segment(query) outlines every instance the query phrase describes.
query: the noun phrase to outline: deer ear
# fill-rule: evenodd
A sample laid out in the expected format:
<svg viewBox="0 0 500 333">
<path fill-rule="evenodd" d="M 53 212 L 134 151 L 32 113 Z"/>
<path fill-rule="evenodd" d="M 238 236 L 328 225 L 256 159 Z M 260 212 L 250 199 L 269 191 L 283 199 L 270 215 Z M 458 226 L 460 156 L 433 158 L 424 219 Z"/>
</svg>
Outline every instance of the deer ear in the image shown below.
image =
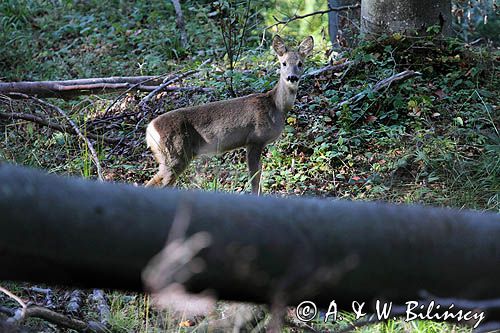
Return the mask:
<svg viewBox="0 0 500 333">
<path fill-rule="evenodd" d="M 283 39 L 278 35 L 276 35 L 273 39 L 272 44 L 273 48 L 278 55 L 279 56 L 283 56 L 288 50 L 286 45 Z"/>
<path fill-rule="evenodd" d="M 302 41 L 299 47 L 299 52 L 302 57 L 306 57 L 312 52 L 314 45 L 314 40 L 312 36 L 309 36 Z"/>
</svg>

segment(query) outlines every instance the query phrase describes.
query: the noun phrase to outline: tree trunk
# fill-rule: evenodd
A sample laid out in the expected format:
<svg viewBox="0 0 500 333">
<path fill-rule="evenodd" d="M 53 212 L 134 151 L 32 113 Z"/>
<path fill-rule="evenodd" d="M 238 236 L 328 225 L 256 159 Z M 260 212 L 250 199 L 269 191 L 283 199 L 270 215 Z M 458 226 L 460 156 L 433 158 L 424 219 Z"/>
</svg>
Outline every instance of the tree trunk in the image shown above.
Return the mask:
<svg viewBox="0 0 500 333">
<path fill-rule="evenodd" d="M 176 25 L 179 30 L 181 46 L 184 48 L 188 47 L 187 46 L 187 34 L 182 9 L 179 0 L 171 0 L 175 10 L 176 14 Z"/>
<path fill-rule="evenodd" d="M 0 163 L 0 279 L 43 282 L 47 283 L 134 290 L 143 290 L 141 274 L 153 256 L 164 248 L 167 238 L 174 241 L 205 238 L 205 249 L 188 252 L 197 260 L 186 260 L 178 255 L 181 251 L 171 251 L 179 257 L 174 270 L 159 273 L 160 287 L 177 281 L 194 293 L 211 288 L 221 299 L 263 303 L 272 303 L 279 296 L 283 304 L 295 305 L 306 299 L 327 307 L 333 298 L 341 308 L 350 308 L 352 300 L 371 304 L 377 299 L 404 302 L 417 299 L 423 290 L 440 297 L 479 299 L 500 297 L 500 214 L 351 201 L 308 199 L 289 199 L 176 190 L 172 189 L 155 190 L 120 184 L 102 183 L 46 174 L 25 168 Z"/>
<path fill-rule="evenodd" d="M 338 37 L 343 40 L 351 47 L 353 37 L 351 33 L 347 33 L 346 27 L 341 24 L 340 16 L 345 15 L 350 20 L 359 21 L 354 17 L 359 15 L 359 8 L 354 10 L 349 10 L 346 12 L 332 11 L 328 13 L 329 31 L 330 40 L 333 48 L 337 48 L 340 46 L 338 42 Z M 355 5 L 357 1 L 355 0 L 328 0 L 328 4 L 329 8 L 341 7 L 344 6 Z M 352 30 L 352 22 L 348 22 Z"/>
<path fill-rule="evenodd" d="M 425 34 L 428 27 L 436 25 L 440 27 L 441 33 L 448 35 L 451 31 L 451 0 L 363 0 L 361 7 L 361 16 L 362 32 L 369 36 L 375 36 L 383 34 L 390 34 L 398 32 L 405 34 Z"/>
</svg>

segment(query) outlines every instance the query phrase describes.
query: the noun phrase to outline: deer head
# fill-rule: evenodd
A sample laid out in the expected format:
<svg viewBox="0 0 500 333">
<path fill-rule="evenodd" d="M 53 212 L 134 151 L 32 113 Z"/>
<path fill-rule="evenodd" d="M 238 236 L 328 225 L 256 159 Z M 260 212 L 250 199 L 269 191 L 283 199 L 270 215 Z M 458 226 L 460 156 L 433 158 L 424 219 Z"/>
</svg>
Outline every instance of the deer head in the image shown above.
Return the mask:
<svg viewBox="0 0 500 333">
<path fill-rule="evenodd" d="M 299 46 L 298 50 L 291 50 L 280 36 L 276 35 L 273 39 L 272 45 L 277 55 L 281 65 L 280 70 L 280 79 L 289 87 L 295 90 L 298 88 L 298 84 L 304 68 L 304 59 L 311 53 L 314 46 L 314 39 L 310 36 L 304 39 Z"/>
</svg>

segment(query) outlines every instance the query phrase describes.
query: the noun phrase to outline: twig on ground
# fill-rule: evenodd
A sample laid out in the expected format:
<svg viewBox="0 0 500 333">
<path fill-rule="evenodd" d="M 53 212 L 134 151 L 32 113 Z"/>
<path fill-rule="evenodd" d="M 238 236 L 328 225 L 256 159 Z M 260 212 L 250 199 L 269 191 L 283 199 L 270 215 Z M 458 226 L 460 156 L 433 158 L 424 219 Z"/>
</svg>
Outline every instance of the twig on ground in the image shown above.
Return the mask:
<svg viewBox="0 0 500 333">
<path fill-rule="evenodd" d="M 33 305 L 27 307 L 26 311 L 26 315 L 24 319 L 29 318 L 38 318 L 46 320 L 57 325 L 61 326 L 78 331 L 99 333 L 104 332 L 109 332 L 105 326 L 99 323 L 92 321 L 87 322 L 72 318 L 40 306 Z M 14 321 L 17 323 L 22 322 L 19 320 Z"/>
<path fill-rule="evenodd" d="M 175 77 L 165 79 L 163 83 L 151 92 L 145 97 L 142 99 L 138 106 L 142 111 L 147 112 L 147 108 L 146 107 L 150 100 L 160 92 L 165 90 L 168 86 L 182 79 L 199 71 L 200 68 L 213 60 L 209 59 L 206 59 L 197 69 L 194 70 L 190 70 L 181 74 L 174 76 Z"/>
<path fill-rule="evenodd" d="M 166 81 L 152 91 L 145 97 L 143 98 L 139 104 L 139 107 L 144 111 L 147 104 L 152 98 L 160 92 L 166 90 L 167 86 L 180 80 L 181 79 L 197 72 L 197 70 L 191 70 L 174 77 L 174 78 L 171 79 Z"/>
<path fill-rule="evenodd" d="M 79 310 L 81 306 L 82 299 L 81 298 L 81 291 L 77 289 L 76 289 L 71 292 L 69 301 L 67 305 L 66 306 L 66 310 L 70 313 L 77 313 Z"/>
<path fill-rule="evenodd" d="M 20 298 L 12 293 L 8 290 L 0 286 L 0 291 L 18 303 L 21 307 L 19 314 L 16 313 L 15 316 L 18 316 L 21 320 L 25 317 L 26 313 L 27 306 L 25 302 Z"/>
<path fill-rule="evenodd" d="M 374 93 L 379 91 L 384 88 L 388 88 L 392 83 L 406 80 L 413 77 L 423 75 L 419 72 L 410 70 L 406 70 L 406 71 L 396 74 L 390 77 L 384 79 L 378 82 L 371 88 L 369 88 L 340 103 L 338 105 L 336 109 L 341 109 L 345 105 L 350 105 L 358 103 L 368 96 L 370 93 Z M 335 117 L 335 110 L 331 110 L 330 113 Z"/>
<path fill-rule="evenodd" d="M 3 306 L 0 306 L 0 313 L 6 314 L 8 316 L 13 316 L 15 314 L 15 310 L 11 308 Z"/>
<path fill-rule="evenodd" d="M 214 90 L 213 88 L 202 87 L 192 86 L 182 86 L 184 87 L 178 86 L 168 86 L 170 87 L 166 87 L 163 91 L 191 91 L 206 92 L 210 92 Z"/>
<path fill-rule="evenodd" d="M 102 168 L 96 152 L 93 145 L 87 137 L 83 135 L 78 127 L 68 115 L 60 108 L 56 106 L 38 98 L 29 95 L 14 93 L 16 94 L 10 94 L 21 98 L 33 100 L 40 104 L 48 107 L 53 109 L 60 115 L 68 122 L 75 132 L 86 144 L 90 152 L 93 161 L 95 165 L 97 170 L 98 178 L 100 181 L 104 181 L 102 173 Z"/>
<path fill-rule="evenodd" d="M 185 87 L 177 86 L 168 86 L 161 90 L 164 91 L 191 91 L 208 92 L 214 90 L 211 88 L 200 87 L 194 86 L 183 86 Z M 114 100 L 108 107 L 104 113 L 102 117 L 106 117 L 113 106 L 122 98 L 128 93 L 135 88 L 133 87 L 130 88 L 122 93 L 116 98 Z M 153 91 L 158 88 L 160 87 L 158 86 L 147 86 L 148 90 L 147 91 Z M 143 91 L 146 91 L 144 88 Z"/>
<path fill-rule="evenodd" d="M 129 92 L 134 89 L 137 87 L 135 86 L 140 86 L 146 83 L 151 80 L 158 79 L 162 77 L 167 75 L 168 74 L 163 74 L 165 75 L 156 76 L 137 83 L 128 89 L 123 92 L 113 100 L 113 101 L 107 108 L 104 113 L 103 117 L 106 117 L 113 106 L 124 96 Z"/>
<path fill-rule="evenodd" d="M 333 73 L 342 71 L 354 63 L 351 61 L 345 61 L 344 63 L 333 65 L 328 65 L 324 67 L 311 71 L 303 75 L 304 78 L 312 76 L 315 77 L 320 75 L 326 72 L 333 72 Z"/>
<path fill-rule="evenodd" d="M 95 303 L 99 314 L 99 320 L 103 325 L 107 325 L 110 315 L 110 311 L 109 307 L 105 298 L 104 291 L 99 289 L 94 289 L 92 293 L 91 298 Z"/>
<path fill-rule="evenodd" d="M 30 114 L 21 113 L 13 112 L 6 113 L 0 112 L 0 118 L 16 119 L 25 120 L 37 123 L 37 124 L 48 127 L 61 132 L 72 134 L 77 134 L 74 129 L 52 122 L 41 117 L 36 115 Z M 118 138 L 111 138 L 97 135 L 91 133 L 87 133 L 86 136 L 94 140 L 101 141 L 112 144 L 117 143 L 121 140 Z"/>
<path fill-rule="evenodd" d="M 52 290 L 49 288 L 32 287 L 28 289 L 34 292 L 44 294 L 45 296 L 45 306 L 48 308 L 54 308 L 54 305 L 52 301 Z"/>
<path fill-rule="evenodd" d="M 46 308 L 34 305 L 28 305 L 18 297 L 4 288 L 0 286 L 0 291 L 16 301 L 22 307 L 16 310 L 4 306 L 0 306 L 0 312 L 8 315 L 7 323 L 12 324 L 18 324 L 29 318 L 40 318 L 61 326 L 79 331 L 92 332 L 98 333 L 103 332 L 109 332 L 103 324 L 91 321 L 87 322 L 71 318 Z M 51 289 L 43 289 L 39 288 L 36 290 L 32 287 L 31 290 L 39 292 L 46 292 Z"/>
</svg>

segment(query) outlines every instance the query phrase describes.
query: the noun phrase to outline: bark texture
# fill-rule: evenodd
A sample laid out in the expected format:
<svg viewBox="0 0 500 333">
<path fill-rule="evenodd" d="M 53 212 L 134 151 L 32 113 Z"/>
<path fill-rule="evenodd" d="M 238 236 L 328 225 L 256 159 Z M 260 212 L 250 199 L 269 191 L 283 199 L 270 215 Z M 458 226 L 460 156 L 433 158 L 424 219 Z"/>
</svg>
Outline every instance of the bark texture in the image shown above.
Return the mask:
<svg viewBox="0 0 500 333">
<path fill-rule="evenodd" d="M 372 35 L 391 34 L 397 32 L 407 34 L 412 34 L 416 31 L 420 34 L 425 34 L 427 28 L 434 25 L 440 26 L 442 34 L 447 35 L 451 32 L 451 0 L 384 0 L 363 0 L 361 7 L 361 17 L 362 31 L 369 36 Z"/>
<path fill-rule="evenodd" d="M 342 307 L 350 307 L 352 300 L 372 302 L 377 298 L 401 302 L 418 299 L 422 289 L 438 297 L 452 297 L 466 299 L 487 299 L 500 297 L 500 214 L 367 202 L 309 199 L 289 199 L 188 191 L 147 189 L 121 184 L 109 184 L 45 174 L 39 171 L 0 163 L 0 279 L 17 280 L 134 290 L 142 290 L 141 273 L 152 257 L 163 249 L 169 236 L 172 242 L 201 232 L 210 235 L 211 243 L 195 255 L 196 261 L 181 262 L 173 274 L 163 277 L 166 284 L 173 282 L 182 283 L 188 291 L 195 292 L 211 289 L 222 299 L 266 303 L 271 303 L 278 298 L 285 304 L 297 305 L 300 301 L 309 300 L 325 306 L 333 299 Z M 173 221 L 178 220 L 180 212 L 186 222 L 182 228 Z"/>
</svg>

